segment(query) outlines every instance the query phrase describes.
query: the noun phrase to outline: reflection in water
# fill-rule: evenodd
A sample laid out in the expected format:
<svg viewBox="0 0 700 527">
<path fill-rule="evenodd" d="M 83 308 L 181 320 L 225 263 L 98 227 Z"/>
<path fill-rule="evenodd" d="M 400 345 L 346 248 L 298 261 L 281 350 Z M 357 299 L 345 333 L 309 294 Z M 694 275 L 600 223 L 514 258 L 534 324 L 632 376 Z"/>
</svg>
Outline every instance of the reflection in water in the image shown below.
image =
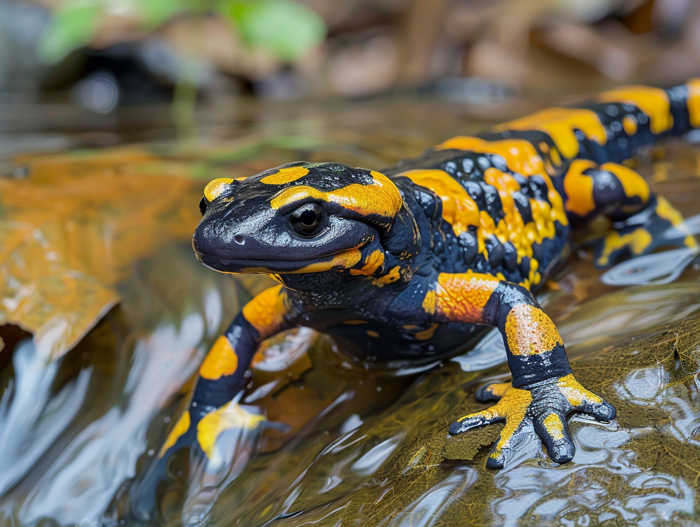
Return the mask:
<svg viewBox="0 0 700 527">
<path fill-rule="evenodd" d="M 669 382 L 669 374 L 664 366 L 660 365 L 654 367 L 642 369 L 634 371 L 627 375 L 621 385 L 624 389 L 624 394 L 620 394 L 626 398 L 632 403 L 643 406 L 654 402 L 659 394 Z"/>
<path fill-rule="evenodd" d="M 675 281 L 683 272 L 698 256 L 698 250 L 687 248 L 671 250 L 660 253 L 638 256 L 615 266 L 601 276 L 601 281 L 607 285 L 618 286 L 649 284 L 666 284 Z"/>
<path fill-rule="evenodd" d="M 219 526 L 416 526 L 657 524 L 691 521 L 698 512 L 700 417 L 697 381 L 700 281 L 687 253 L 670 252 L 630 261 L 602 276 L 585 257 L 572 258 L 542 294 L 542 302 L 554 318 L 569 349 L 578 378 L 616 403 L 620 416 L 609 425 L 574 416 L 571 428 L 578 450 L 572 463 L 556 467 L 535 440 L 525 444 L 502 472 L 486 471 L 483 463 L 497 426 L 448 439 L 447 426 L 455 417 L 484 408 L 472 395 L 483 380 L 507 376 L 500 334 L 491 332 L 471 351 L 445 363 L 390 372 L 362 368 L 340 354 L 327 339 L 307 330 L 287 333 L 256 358 L 250 388 L 242 400 L 252 412 L 266 415 L 265 425 L 244 435 L 233 430 L 221 435 L 214 458 L 205 466 L 194 467 L 188 493 L 168 501 L 169 525 L 204 523 Z M 371 104 L 352 111 L 353 120 L 340 130 L 334 119 L 311 113 L 280 123 L 278 115 L 265 115 L 257 125 L 242 125 L 237 139 L 217 128 L 223 142 L 200 148 L 112 149 L 23 161 L 38 176 L 18 183 L 0 181 L 17 196 L 31 196 L 35 185 L 42 188 L 39 222 L 28 206 L 0 209 L 0 219 L 19 245 L 14 259 L 1 260 L 2 272 L 15 278 L 7 290 L 51 293 L 27 297 L 53 308 L 30 319 L 40 326 L 55 317 L 79 321 L 80 328 L 62 328 L 61 342 L 46 342 L 57 360 L 48 363 L 29 341 L 18 345 L 0 380 L 5 389 L 0 404 L 0 525 L 70 524 L 100 519 L 118 486 L 145 467 L 158 450 L 204 352 L 251 294 L 265 287 L 264 279 L 220 276 L 203 268 L 192 258 L 189 241 L 202 184 L 190 178 L 246 175 L 286 161 L 334 159 L 354 165 L 381 166 L 411 155 L 447 136 L 466 131 L 458 115 L 429 105 L 375 107 Z M 655 188 L 688 216 L 696 214 L 700 188 L 697 151 L 685 149 L 677 175 L 672 178 L 674 157 L 669 157 Z M 81 232 L 75 239 L 43 218 L 54 207 Z M 418 120 L 431 124 L 416 137 L 405 125 Z M 54 275 L 28 264 L 42 261 L 45 249 Z M 96 317 L 118 297 L 120 303 L 91 329 Z M 99 179 L 99 192 L 83 187 L 83 177 Z M 26 238 L 27 224 L 47 235 Z M 76 349 L 65 344 L 90 329 Z"/>
<path fill-rule="evenodd" d="M 4 393 L 0 402 L 0 446 L 0 494 L 4 493 L 19 481 L 67 428 L 75 417 L 83 403 L 91 373 L 91 368 L 84 369 L 74 381 L 62 388 L 60 392 L 54 393 L 51 388 L 59 367 L 57 362 L 47 362 L 45 358 L 39 354 L 31 341 L 24 341 L 14 350 L 13 363 L 15 373 L 14 382 Z"/>
<path fill-rule="evenodd" d="M 499 331 L 494 327 L 475 345 L 473 349 L 462 355 L 455 357 L 451 360 L 458 363 L 463 371 L 467 372 L 476 371 L 482 371 L 504 363 L 507 359 L 505 347 L 503 339 Z"/>
<path fill-rule="evenodd" d="M 700 306 L 700 281 L 677 283 L 659 286 L 639 286 L 621 290 L 615 290 L 605 295 L 577 306 L 575 313 L 562 321 L 557 321 L 560 333 L 566 333 L 565 341 L 572 354 L 578 354 L 578 348 L 590 350 L 612 344 L 618 341 L 666 324 L 679 323 L 693 314 Z"/>
<path fill-rule="evenodd" d="M 217 447 L 212 457 L 205 460 L 205 462 L 191 468 L 189 480 L 191 483 L 188 488 L 183 513 L 183 524 L 188 525 L 199 525 L 206 519 L 215 501 L 223 489 L 232 484 L 242 471 L 253 454 L 260 439 L 260 426 L 251 430 L 247 429 L 228 429 L 217 438 Z M 256 409 L 240 407 L 252 413 Z"/>
<path fill-rule="evenodd" d="M 400 444 L 403 438 L 403 435 L 397 435 L 380 443 L 372 448 L 353 463 L 350 467 L 352 471 L 361 476 L 369 476 L 375 473 L 389 458 Z"/>
<path fill-rule="evenodd" d="M 452 475 L 429 489 L 401 511 L 386 525 L 396 526 L 407 525 L 419 527 L 430 527 L 442 523 L 441 513 L 448 509 L 461 495 L 469 490 L 475 482 L 478 476 L 477 472 L 469 467 L 463 467 L 455 469 Z"/>
<path fill-rule="evenodd" d="M 151 335 L 136 344 L 130 371 L 123 392 L 123 400 L 83 430 L 47 468 L 35 491 L 24 504 L 21 515 L 23 522 L 32 523 L 44 516 L 54 518 L 63 523 L 69 523 L 77 516 L 96 520 L 107 506 L 122 481 L 133 475 L 137 460 L 145 443 L 146 426 L 153 410 L 164 406 L 177 387 L 172 381 L 178 377 L 183 384 L 193 372 L 192 351 L 202 339 L 204 327 L 202 318 L 197 314 L 190 314 L 183 321 L 179 330 L 169 325 L 155 329 Z M 69 507 L 65 501 L 66 493 L 73 498 Z"/>
</svg>

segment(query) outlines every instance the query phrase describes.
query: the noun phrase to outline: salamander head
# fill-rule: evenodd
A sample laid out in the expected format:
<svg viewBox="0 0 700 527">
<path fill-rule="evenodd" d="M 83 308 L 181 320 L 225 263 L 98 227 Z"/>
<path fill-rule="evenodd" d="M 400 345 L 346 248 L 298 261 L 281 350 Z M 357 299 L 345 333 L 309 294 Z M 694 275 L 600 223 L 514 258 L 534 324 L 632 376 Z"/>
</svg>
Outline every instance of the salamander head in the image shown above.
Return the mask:
<svg viewBox="0 0 700 527">
<path fill-rule="evenodd" d="M 353 274 L 374 274 L 384 266 L 384 253 L 381 243 L 403 206 L 403 200 L 397 187 L 385 176 L 377 172 L 331 163 L 312 164 L 299 162 L 281 166 L 241 180 L 217 179 L 206 186 L 200 207 L 203 217 L 193 236 L 193 245 L 197 258 L 210 268 L 224 272 L 263 273 L 271 274 L 308 273 L 350 269 Z"/>
</svg>

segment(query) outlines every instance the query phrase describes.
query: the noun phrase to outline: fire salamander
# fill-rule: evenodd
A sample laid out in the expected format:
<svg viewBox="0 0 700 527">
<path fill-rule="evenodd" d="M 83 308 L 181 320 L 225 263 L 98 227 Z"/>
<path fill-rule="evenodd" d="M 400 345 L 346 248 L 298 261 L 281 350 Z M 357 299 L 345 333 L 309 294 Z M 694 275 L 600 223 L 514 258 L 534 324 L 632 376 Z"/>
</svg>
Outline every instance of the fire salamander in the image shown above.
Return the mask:
<svg viewBox="0 0 700 527">
<path fill-rule="evenodd" d="M 367 361 L 387 363 L 428 362 L 463 351 L 484 326 L 497 327 L 503 337 L 512 378 L 510 383 L 492 383 L 477 390 L 476 399 L 496 402 L 492 408 L 460 418 L 448 428 L 451 435 L 502 420 L 506 425 L 487 459 L 488 468 L 502 468 L 522 438 L 533 433 L 541 438 L 551 459 L 560 464 L 570 461 L 576 451 L 567 427 L 567 416 L 576 411 L 606 422 L 615 418 L 615 408 L 577 382 L 568 361 L 562 336 L 533 296 L 570 253 L 571 231 L 602 215 L 614 225 L 597 249 L 596 262 L 603 267 L 625 254 L 644 255 L 670 239 L 658 235 L 674 226 L 678 244 L 695 249 L 695 238 L 684 231 L 680 214 L 662 197 L 654 195 L 646 181 L 623 162 L 663 139 L 681 136 L 700 125 L 700 79 L 667 90 L 640 86 L 617 88 L 577 107 L 556 107 L 502 124 L 480 135 L 453 137 L 420 156 L 380 171 L 332 163 L 295 162 L 244 178 L 214 180 L 207 185 L 200 206 L 203 217 L 192 238 L 196 257 L 209 268 L 226 273 L 265 273 L 281 282 L 252 299 L 215 343 L 202 363 L 189 406 L 173 427 L 154 465 L 134 487 L 135 493 L 152 504 L 158 485 L 166 479 L 168 457 L 184 447 L 212 458 L 219 434 L 233 427 L 255 427 L 262 418 L 244 411 L 234 399 L 245 386 L 246 372 L 260 341 L 295 326 L 307 326 L 332 336 L 344 351 Z"/>
</svg>

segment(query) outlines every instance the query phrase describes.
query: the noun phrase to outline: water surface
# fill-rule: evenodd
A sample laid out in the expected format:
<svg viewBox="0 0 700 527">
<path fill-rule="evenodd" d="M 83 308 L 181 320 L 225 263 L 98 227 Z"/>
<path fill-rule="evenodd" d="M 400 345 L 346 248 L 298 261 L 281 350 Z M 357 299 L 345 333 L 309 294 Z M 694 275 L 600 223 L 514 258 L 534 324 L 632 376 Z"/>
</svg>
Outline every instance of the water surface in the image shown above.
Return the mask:
<svg viewBox="0 0 700 527">
<path fill-rule="evenodd" d="M 210 178 L 243 176 L 292 160 L 333 161 L 380 169 L 455 134 L 475 132 L 490 122 L 475 116 L 475 108 L 409 99 L 313 106 L 237 104 L 204 111 L 198 142 L 177 142 L 165 109 L 131 110 L 108 117 L 72 114 L 65 108 L 27 109 L 24 121 L 8 116 L 0 123 L 3 142 L 0 165 L 0 245 L 2 368 L 0 375 L 0 526 L 98 524 L 118 487 L 152 460 L 185 396 L 205 351 L 248 299 L 271 283 L 264 277 L 230 277 L 211 272 L 196 262 L 189 246 L 203 186 Z M 603 525 L 693 525 L 698 511 L 700 412 L 698 392 L 700 277 L 692 265 L 670 284 L 618 286 L 604 284 L 584 245 L 543 290 L 541 301 L 560 329 L 579 380 L 617 406 L 619 417 L 609 425 L 574 416 L 571 428 L 578 450 L 572 463 L 556 467 L 535 441 L 525 445 L 502 472 L 484 469 L 485 455 L 500 429 L 499 425 L 449 438 L 446 427 L 456 418 L 486 406 L 473 400 L 474 390 L 487 379 L 508 377 L 501 345 L 492 333 L 472 352 L 424 371 L 388 372 L 364 367 L 339 354 L 330 340 L 302 328 L 268 344 L 256 360 L 244 405 L 267 416 L 268 424 L 262 433 L 226 435 L 225 455 L 211 462 L 206 479 L 163 498 L 168 526 L 201 521 L 210 525 L 274 526 Z M 700 213 L 700 149 L 673 144 L 663 159 L 647 160 L 639 168 L 686 217 Z M 483 113 L 498 121 L 528 111 L 538 103 L 503 104 Z"/>
</svg>

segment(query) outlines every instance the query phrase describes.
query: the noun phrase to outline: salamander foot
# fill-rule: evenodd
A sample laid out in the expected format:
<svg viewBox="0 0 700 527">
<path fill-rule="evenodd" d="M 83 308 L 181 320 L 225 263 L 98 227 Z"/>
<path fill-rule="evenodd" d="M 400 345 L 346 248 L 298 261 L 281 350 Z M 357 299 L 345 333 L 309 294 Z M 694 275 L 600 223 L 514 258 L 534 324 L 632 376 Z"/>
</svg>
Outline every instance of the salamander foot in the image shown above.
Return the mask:
<svg viewBox="0 0 700 527">
<path fill-rule="evenodd" d="M 615 416 L 616 412 L 614 407 L 582 386 L 570 374 L 559 378 L 547 380 L 518 388 L 514 388 L 508 383 L 495 383 L 484 386 L 477 391 L 477 399 L 483 401 L 500 399 L 498 403 L 486 410 L 465 416 L 451 425 L 449 431 L 453 435 L 481 426 L 505 420 L 505 427 L 488 457 L 486 467 L 495 469 L 502 468 L 522 440 L 534 431 L 542 440 L 551 459 L 559 464 L 570 461 L 574 456 L 575 448 L 569 432 L 566 418 L 571 413 L 576 412 L 588 414 L 600 421 L 611 421 Z"/>
</svg>

